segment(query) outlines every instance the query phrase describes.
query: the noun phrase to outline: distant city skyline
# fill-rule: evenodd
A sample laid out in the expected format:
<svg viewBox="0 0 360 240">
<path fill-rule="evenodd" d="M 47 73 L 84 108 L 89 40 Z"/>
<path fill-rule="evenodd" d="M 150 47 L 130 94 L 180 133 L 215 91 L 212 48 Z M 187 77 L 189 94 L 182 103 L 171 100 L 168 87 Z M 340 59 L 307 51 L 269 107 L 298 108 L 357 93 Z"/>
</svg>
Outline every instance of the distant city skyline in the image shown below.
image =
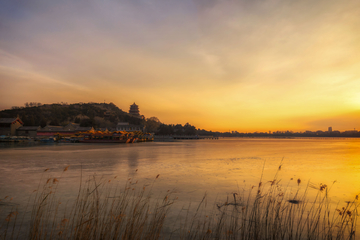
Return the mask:
<svg viewBox="0 0 360 240">
<path fill-rule="evenodd" d="M 360 30 L 360 0 L 343 1 L 331 0 L 308 1 L 304 0 L 285 1 L 279 0 L 252 1 L 198 0 L 170 1 L 150 0 L 62 1 L 18 0 L 20 1 L 0 1 L 0 110 L 22 105 L 26 102 L 40 102 L 44 104 L 60 102 L 76 103 L 83 102 L 112 102 L 125 112 L 134 101 L 147 118 L 155 116 L 166 124 L 189 123 L 201 129 L 225 132 L 229 130 L 242 132 L 290 130 L 301 131 L 332 128 L 341 131 L 360 129 Z"/>
</svg>

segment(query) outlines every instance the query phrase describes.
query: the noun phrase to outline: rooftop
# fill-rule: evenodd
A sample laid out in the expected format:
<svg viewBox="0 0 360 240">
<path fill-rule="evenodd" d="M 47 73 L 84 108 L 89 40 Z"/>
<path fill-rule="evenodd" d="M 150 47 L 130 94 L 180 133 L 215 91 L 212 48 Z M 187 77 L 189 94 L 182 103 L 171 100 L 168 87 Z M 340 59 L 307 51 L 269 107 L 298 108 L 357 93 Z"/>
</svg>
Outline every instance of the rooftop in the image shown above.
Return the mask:
<svg viewBox="0 0 360 240">
<path fill-rule="evenodd" d="M 23 131 L 32 131 L 39 130 L 40 128 L 40 126 L 24 126 L 20 127 L 16 130 L 20 131 L 18 130 Z"/>
<path fill-rule="evenodd" d="M 18 120 L 21 124 L 22 123 L 20 119 L 18 118 L 0 118 L 0 123 L 12 123 Z"/>
</svg>

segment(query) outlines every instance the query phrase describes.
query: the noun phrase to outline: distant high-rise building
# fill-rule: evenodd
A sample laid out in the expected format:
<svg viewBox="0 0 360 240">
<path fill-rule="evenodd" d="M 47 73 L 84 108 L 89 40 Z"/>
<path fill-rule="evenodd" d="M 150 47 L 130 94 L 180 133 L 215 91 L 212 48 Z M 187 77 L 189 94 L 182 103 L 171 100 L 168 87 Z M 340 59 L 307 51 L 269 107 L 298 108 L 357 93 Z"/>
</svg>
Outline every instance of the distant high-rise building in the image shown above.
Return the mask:
<svg viewBox="0 0 360 240">
<path fill-rule="evenodd" d="M 134 116 L 139 117 L 140 115 L 139 109 L 138 105 L 135 104 L 135 102 L 131 105 L 130 106 L 129 114 L 133 115 Z"/>
<path fill-rule="evenodd" d="M 328 132 L 332 132 L 332 127 L 328 127 Z"/>
</svg>

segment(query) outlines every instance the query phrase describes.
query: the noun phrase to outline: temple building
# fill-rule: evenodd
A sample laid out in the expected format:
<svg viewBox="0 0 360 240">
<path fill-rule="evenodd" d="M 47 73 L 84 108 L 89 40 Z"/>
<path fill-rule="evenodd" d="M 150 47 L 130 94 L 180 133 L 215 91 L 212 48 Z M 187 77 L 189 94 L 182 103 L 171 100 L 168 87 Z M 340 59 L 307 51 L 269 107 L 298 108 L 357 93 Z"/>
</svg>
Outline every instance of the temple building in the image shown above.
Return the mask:
<svg viewBox="0 0 360 240">
<path fill-rule="evenodd" d="M 116 130 L 119 131 L 129 131 L 127 132 L 138 131 L 145 132 L 145 127 L 144 125 L 140 125 L 130 124 L 127 122 L 119 122 L 117 125 Z"/>
<path fill-rule="evenodd" d="M 0 135 L 8 135 L 15 136 L 16 134 L 16 129 L 17 129 L 23 126 L 23 122 L 18 117 L 14 118 L 0 118 Z"/>
<path fill-rule="evenodd" d="M 40 126 L 23 126 L 16 129 L 16 134 L 17 136 L 21 136 L 36 137 L 37 136 L 37 132 L 42 129 L 41 128 Z"/>
<path fill-rule="evenodd" d="M 140 117 L 140 114 L 138 105 L 135 104 L 135 101 L 130 107 L 129 114 L 130 114 L 136 117 Z"/>
</svg>

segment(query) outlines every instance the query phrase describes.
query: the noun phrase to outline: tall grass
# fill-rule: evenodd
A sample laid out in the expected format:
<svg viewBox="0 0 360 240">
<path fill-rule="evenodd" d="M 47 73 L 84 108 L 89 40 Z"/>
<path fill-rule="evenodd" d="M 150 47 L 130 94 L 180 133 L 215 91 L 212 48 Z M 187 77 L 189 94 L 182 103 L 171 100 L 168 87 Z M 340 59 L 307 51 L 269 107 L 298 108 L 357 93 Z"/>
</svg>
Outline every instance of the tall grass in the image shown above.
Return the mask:
<svg viewBox="0 0 360 240">
<path fill-rule="evenodd" d="M 151 191 L 146 191 L 145 187 L 139 190 L 135 188 L 136 183 L 133 183 L 130 178 L 126 182 L 125 186 L 121 189 L 117 186 L 110 185 L 112 179 L 104 180 L 99 180 L 94 177 L 90 177 L 85 183 L 85 185 L 80 184 L 79 190 L 75 199 L 69 203 L 60 203 L 57 194 L 57 187 L 62 178 L 49 178 L 38 192 L 34 195 L 30 220 L 26 229 L 21 229 L 21 227 L 16 225 L 18 219 L 14 219 L 14 210 L 7 216 L 0 230 L 0 239 L 44 239 L 159 239 L 164 221 L 167 213 L 174 199 L 171 198 L 171 193 L 165 195 L 161 201 L 152 201 L 151 196 Z M 26 235 L 16 236 L 13 231 L 24 231 L 29 233 Z M 18 223 L 19 226 L 24 224 Z"/>
<path fill-rule="evenodd" d="M 228 197 L 226 201 L 216 204 L 212 215 L 196 212 L 197 216 L 185 224 L 187 231 L 182 239 L 293 239 L 355 239 L 356 225 L 358 213 L 357 209 L 359 205 L 357 195 L 353 201 L 345 202 L 344 206 L 332 209 L 328 195 L 329 190 L 327 186 L 323 184 L 316 186 L 309 183 L 304 191 L 300 195 L 300 187 L 296 190 L 295 197 L 281 187 L 276 179 L 264 184 L 261 181 L 258 186 L 254 186 L 248 191 L 243 191 L 242 194 L 234 193 Z M 309 188 L 317 191 L 316 195 L 310 203 L 308 196 Z M 197 209 L 201 208 L 204 202 L 201 202 Z"/>
<path fill-rule="evenodd" d="M 160 198 L 152 198 L 152 185 L 145 187 L 140 186 L 130 178 L 126 182 L 123 187 L 113 184 L 114 179 L 99 179 L 95 177 L 89 177 L 85 182 L 81 180 L 77 196 L 71 202 L 61 204 L 58 189 L 61 178 L 49 178 L 29 200 L 31 214 L 30 219 L 24 221 L 25 210 L 21 219 L 15 208 L 4 214 L 0 212 L 4 220 L 0 228 L 0 239 L 275 239 L 356 239 L 357 209 L 359 205 L 357 195 L 353 200 L 335 208 L 330 202 L 329 193 L 331 187 L 324 184 L 315 184 L 309 183 L 303 188 L 300 178 L 295 183 L 296 189 L 281 185 L 276 174 L 273 180 L 265 182 L 261 179 L 257 185 L 232 193 L 225 199 L 212 205 L 209 210 L 207 206 L 207 198 L 206 194 L 198 204 L 190 203 L 178 213 L 179 217 L 175 220 L 168 220 L 167 216 L 176 199 L 169 191 Z M 164 231 L 164 225 L 173 227 L 171 231 Z M 309 197 L 309 191 L 316 191 L 315 197 Z M 159 176 L 154 177 L 154 183 Z"/>
</svg>

